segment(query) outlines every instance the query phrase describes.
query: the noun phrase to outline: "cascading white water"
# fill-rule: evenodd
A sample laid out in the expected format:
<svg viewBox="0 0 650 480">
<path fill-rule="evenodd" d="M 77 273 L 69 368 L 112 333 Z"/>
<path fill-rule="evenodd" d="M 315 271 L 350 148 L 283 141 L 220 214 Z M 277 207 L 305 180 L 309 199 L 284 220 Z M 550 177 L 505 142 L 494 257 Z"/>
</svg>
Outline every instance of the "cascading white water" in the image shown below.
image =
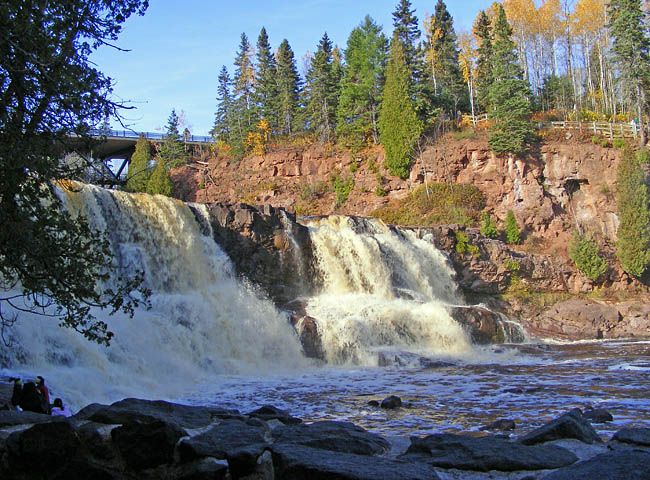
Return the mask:
<svg viewBox="0 0 650 480">
<path fill-rule="evenodd" d="M 146 398 L 177 398 L 180 393 L 198 384 L 212 382 L 217 374 L 274 371 L 306 365 L 298 339 L 284 316 L 278 312 L 272 303 L 257 296 L 253 290 L 236 278 L 229 258 L 212 239 L 206 206 L 194 205 L 195 213 L 184 203 L 164 197 L 123 193 L 85 185 L 75 192 L 60 191 L 60 195 L 70 213 L 86 215 L 94 228 L 104 231 L 110 239 L 115 262 L 122 275 L 132 275 L 138 270 L 144 271 L 146 287 L 152 290 L 151 310 L 138 309 L 133 319 L 119 314 L 110 317 L 104 312 L 94 312 L 97 317 L 106 321 L 115 335 L 110 347 L 106 348 L 89 342 L 73 331 L 58 327 L 56 321 L 22 313 L 10 333 L 15 345 L 9 351 L 8 372 L 33 376 L 39 374 L 49 380 L 54 395 L 63 397 L 75 408 L 90 402 L 108 402 L 131 395 Z"/>
<path fill-rule="evenodd" d="M 462 357 L 474 351 L 468 336 L 461 326 L 451 318 L 444 306 L 463 303 L 452 277 L 452 270 L 443 254 L 428 241 L 418 238 L 413 232 L 390 229 L 380 221 L 339 216 L 303 219 L 300 221 L 309 228 L 318 270 L 323 280 L 323 292 L 307 301 L 307 313 L 318 320 L 319 332 L 327 361 L 331 363 L 351 363 L 376 366 L 379 351 L 406 351 L 426 356 L 447 356 Z"/>
</svg>

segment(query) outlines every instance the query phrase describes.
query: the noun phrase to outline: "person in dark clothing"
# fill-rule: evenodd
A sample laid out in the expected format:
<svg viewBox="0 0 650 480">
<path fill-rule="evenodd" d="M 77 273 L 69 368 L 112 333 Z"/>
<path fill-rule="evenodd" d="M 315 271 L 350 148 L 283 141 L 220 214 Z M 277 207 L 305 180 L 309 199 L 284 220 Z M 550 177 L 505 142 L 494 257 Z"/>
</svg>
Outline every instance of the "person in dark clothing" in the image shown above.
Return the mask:
<svg viewBox="0 0 650 480">
<path fill-rule="evenodd" d="M 45 404 L 49 406 L 50 404 L 49 391 L 45 384 L 44 378 L 42 376 L 38 376 L 37 375 L 36 380 L 37 389 L 44 398 L 45 402 Z"/>
<path fill-rule="evenodd" d="M 9 379 L 14 382 L 13 390 L 11 400 L 11 404 L 15 407 L 19 405 L 21 399 L 23 387 L 22 380 L 18 378 Z"/>
<path fill-rule="evenodd" d="M 45 398 L 38 390 L 36 386 L 33 382 L 28 382 L 24 385 L 19 405 L 23 411 L 29 411 L 37 413 L 49 414 L 49 405 L 45 403 Z"/>
</svg>

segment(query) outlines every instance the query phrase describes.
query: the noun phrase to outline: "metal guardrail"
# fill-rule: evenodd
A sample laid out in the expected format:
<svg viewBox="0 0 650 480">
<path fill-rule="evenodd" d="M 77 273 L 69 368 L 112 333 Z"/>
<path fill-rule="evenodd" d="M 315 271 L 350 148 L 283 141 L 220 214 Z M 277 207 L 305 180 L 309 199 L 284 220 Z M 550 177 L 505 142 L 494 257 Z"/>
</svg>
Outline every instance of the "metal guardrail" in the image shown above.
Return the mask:
<svg viewBox="0 0 650 480">
<path fill-rule="evenodd" d="M 158 140 L 163 141 L 167 134 L 148 132 L 138 132 L 126 130 L 103 130 L 95 129 L 88 132 L 93 136 L 111 138 L 119 138 L 138 139 L 142 133 L 147 140 Z M 179 135 L 179 140 L 182 141 L 197 143 L 214 143 L 214 139 L 210 136 L 189 135 L 186 137 L 182 135 Z"/>
</svg>

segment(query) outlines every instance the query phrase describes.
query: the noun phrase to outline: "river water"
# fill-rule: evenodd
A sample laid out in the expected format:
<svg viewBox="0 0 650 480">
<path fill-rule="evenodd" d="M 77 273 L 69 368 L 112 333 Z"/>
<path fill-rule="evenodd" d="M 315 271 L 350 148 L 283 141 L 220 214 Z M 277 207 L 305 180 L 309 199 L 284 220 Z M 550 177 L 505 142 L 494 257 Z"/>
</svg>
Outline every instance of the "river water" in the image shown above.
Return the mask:
<svg viewBox="0 0 650 480">
<path fill-rule="evenodd" d="M 565 345 L 535 342 L 485 347 L 473 345 L 467 332 L 449 316 L 448 307 L 465 304 L 453 280 L 453 271 L 444 254 L 436 249 L 430 239 L 388 227 L 376 221 L 336 217 L 301 220 L 310 230 L 320 291 L 302 300 L 307 313 L 317 319 L 324 357 L 319 363 L 303 356 L 299 340 L 283 313 L 246 281 L 237 277 L 229 258 L 213 240 L 206 206 L 192 206 L 159 196 L 135 195 L 88 186 L 59 193 L 71 215 L 84 215 L 109 237 L 117 268 L 122 276 L 144 271 L 145 286 L 153 291 L 151 311 L 138 310 L 134 318 L 94 312 L 116 335 L 110 348 L 90 343 L 72 331 L 57 327 L 57 321 L 23 313 L 5 336 L 13 345 L 0 351 L 0 374 L 31 378 L 42 374 L 51 388 L 51 398 L 60 397 L 75 410 L 94 402 L 109 403 L 129 396 L 235 408 L 244 412 L 270 403 L 306 420 L 332 419 L 347 420 L 390 436 L 439 432 L 479 432 L 479 428 L 501 417 L 515 420 L 520 434 L 575 407 L 607 408 L 614 417 L 614 422 L 596 426 L 604 436 L 625 425 L 648 425 L 650 354 L 650 343 L 585 343 Z M 398 394 L 406 405 L 392 412 L 368 406 L 368 401 Z"/>
</svg>

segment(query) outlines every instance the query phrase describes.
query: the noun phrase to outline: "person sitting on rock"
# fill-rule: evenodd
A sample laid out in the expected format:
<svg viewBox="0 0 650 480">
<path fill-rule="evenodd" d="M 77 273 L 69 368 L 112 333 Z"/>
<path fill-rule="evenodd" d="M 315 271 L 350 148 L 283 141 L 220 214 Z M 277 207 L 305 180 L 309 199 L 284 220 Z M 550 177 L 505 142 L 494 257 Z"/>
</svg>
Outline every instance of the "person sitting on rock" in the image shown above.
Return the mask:
<svg viewBox="0 0 650 480">
<path fill-rule="evenodd" d="M 70 417 L 72 414 L 70 410 L 65 406 L 63 404 L 61 398 L 56 398 L 52 406 L 51 411 L 51 416 L 61 416 Z"/>
<path fill-rule="evenodd" d="M 45 413 L 49 413 L 50 404 L 49 391 L 45 384 L 44 378 L 41 376 L 37 376 L 36 381 L 37 389 L 42 396 L 45 404 L 48 411 Z"/>
<path fill-rule="evenodd" d="M 19 406 L 24 411 L 47 414 L 49 413 L 49 405 L 46 406 L 44 397 L 38 390 L 34 382 L 26 382 L 23 388 Z"/>
<path fill-rule="evenodd" d="M 21 399 L 23 388 L 22 380 L 19 378 L 11 378 L 10 380 L 14 382 L 13 390 L 11 400 L 11 405 L 14 407 L 18 407 Z"/>
</svg>

